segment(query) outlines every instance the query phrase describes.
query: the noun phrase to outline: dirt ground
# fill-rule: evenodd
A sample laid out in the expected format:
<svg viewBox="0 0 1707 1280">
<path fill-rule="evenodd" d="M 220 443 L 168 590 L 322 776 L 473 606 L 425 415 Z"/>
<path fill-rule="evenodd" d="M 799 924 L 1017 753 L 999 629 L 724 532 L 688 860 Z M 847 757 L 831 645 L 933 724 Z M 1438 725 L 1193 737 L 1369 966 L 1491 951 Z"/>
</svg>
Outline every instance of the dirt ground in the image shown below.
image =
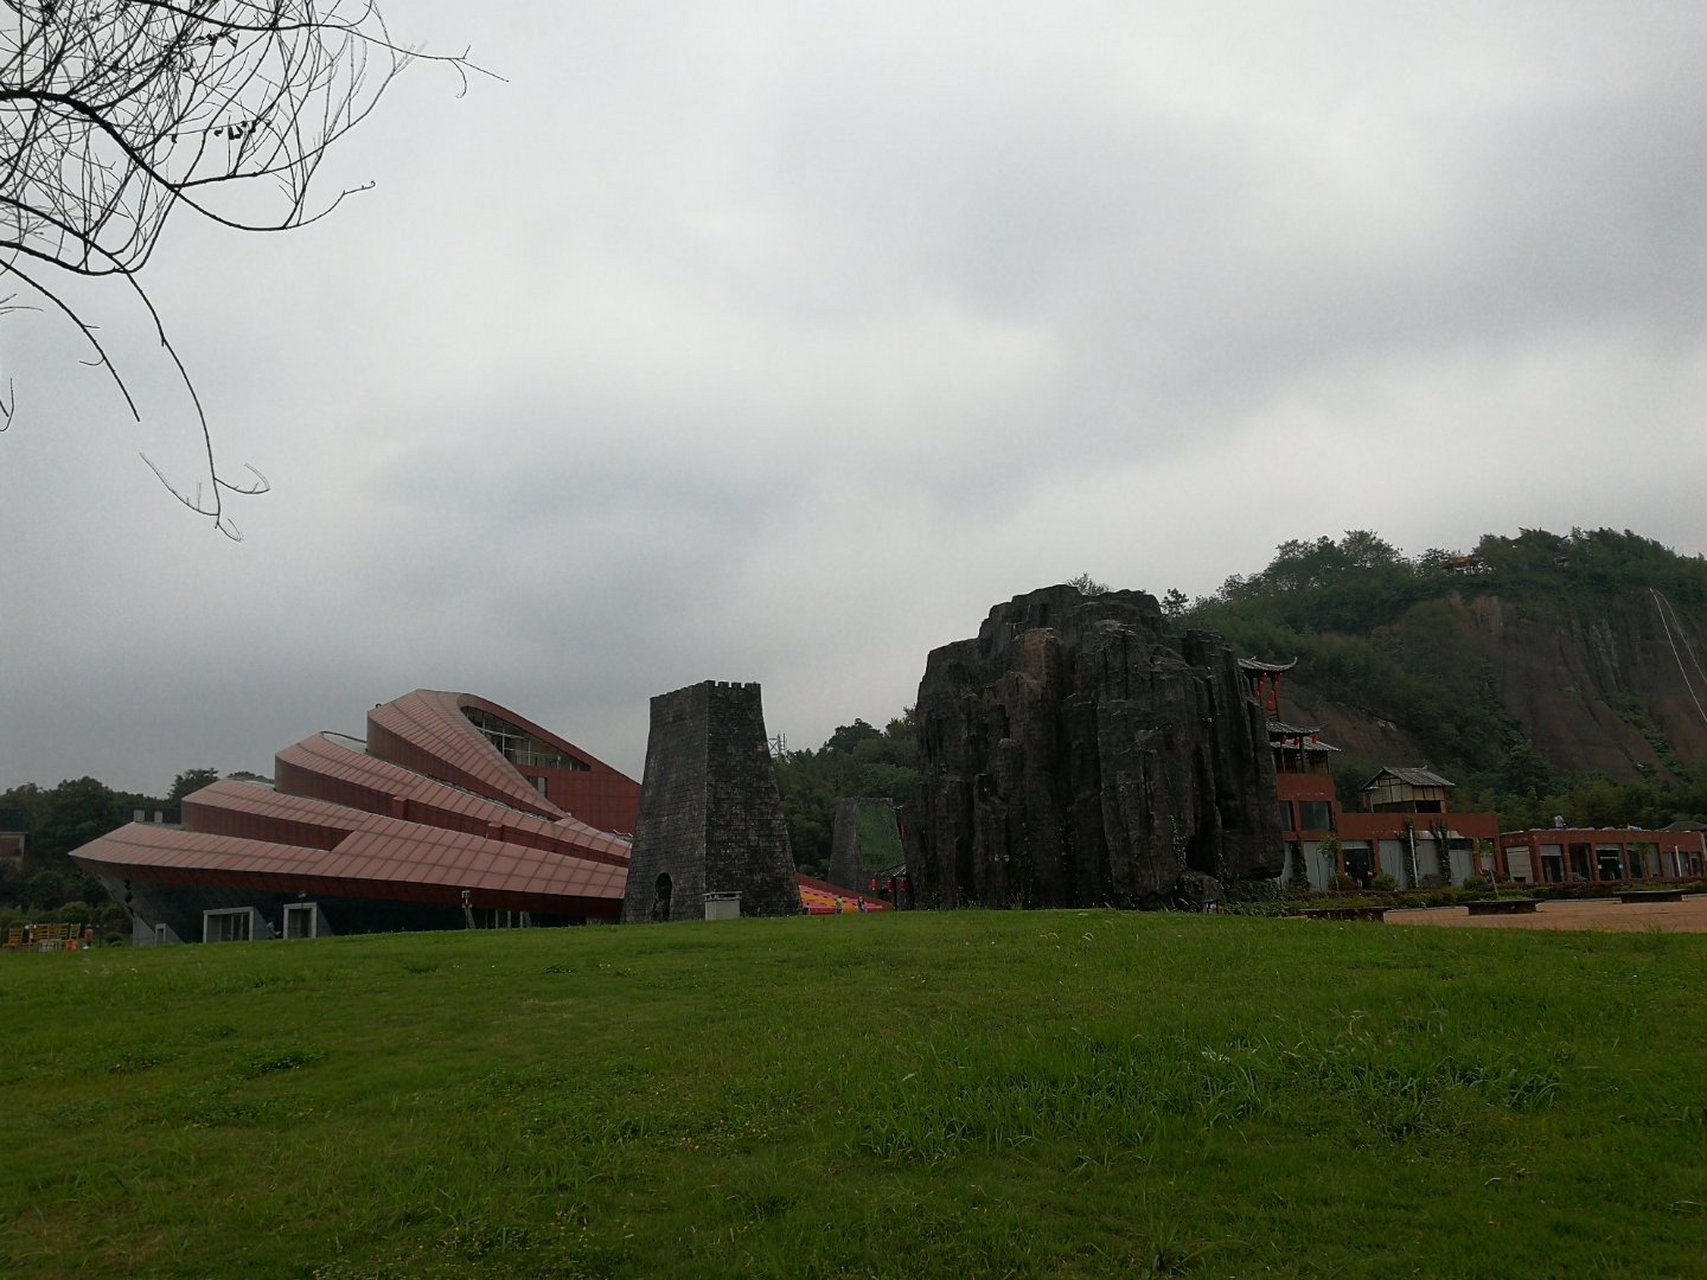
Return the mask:
<svg viewBox="0 0 1707 1280">
<path fill-rule="evenodd" d="M 1503 929 L 1707 933 L 1707 895 L 1692 895 L 1677 903 L 1624 904 L 1616 899 L 1541 901 L 1535 914 L 1470 917 L 1465 907 L 1448 907 L 1417 910 L 1388 910 L 1385 919 L 1391 924 Z"/>
</svg>

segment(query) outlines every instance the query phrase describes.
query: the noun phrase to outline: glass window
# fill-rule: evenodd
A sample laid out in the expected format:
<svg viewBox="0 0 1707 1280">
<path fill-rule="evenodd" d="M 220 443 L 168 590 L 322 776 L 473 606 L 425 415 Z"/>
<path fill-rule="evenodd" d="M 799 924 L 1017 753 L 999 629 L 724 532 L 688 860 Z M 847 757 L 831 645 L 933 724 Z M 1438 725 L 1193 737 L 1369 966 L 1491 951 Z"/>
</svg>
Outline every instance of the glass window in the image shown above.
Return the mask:
<svg viewBox="0 0 1707 1280">
<path fill-rule="evenodd" d="M 1585 882 L 1594 879 L 1590 858 L 1591 847 L 1586 844 L 1570 844 L 1569 851 L 1571 877 L 1573 881 Z"/>
<path fill-rule="evenodd" d="M 1299 829 L 1310 831 L 1326 831 L 1332 829 L 1332 805 L 1326 801 L 1299 801 Z"/>
</svg>

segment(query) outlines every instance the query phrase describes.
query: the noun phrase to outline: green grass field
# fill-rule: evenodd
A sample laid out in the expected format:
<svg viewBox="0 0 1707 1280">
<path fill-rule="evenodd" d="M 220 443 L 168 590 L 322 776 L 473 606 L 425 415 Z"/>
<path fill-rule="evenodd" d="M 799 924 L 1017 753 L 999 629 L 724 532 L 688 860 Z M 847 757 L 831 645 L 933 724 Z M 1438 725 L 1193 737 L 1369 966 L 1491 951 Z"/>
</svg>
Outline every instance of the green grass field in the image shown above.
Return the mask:
<svg viewBox="0 0 1707 1280">
<path fill-rule="evenodd" d="M 493 932 L 0 957 L 0 1089 L 8 1139 L 0 1192 L 0 1258 L 9 1274 L 345 1276 L 497 1275 L 674 1276 L 1698 1276 L 1707 1275 L 1707 936 L 1504 933 L 1171 915 L 967 912 L 636 928 Z"/>
</svg>

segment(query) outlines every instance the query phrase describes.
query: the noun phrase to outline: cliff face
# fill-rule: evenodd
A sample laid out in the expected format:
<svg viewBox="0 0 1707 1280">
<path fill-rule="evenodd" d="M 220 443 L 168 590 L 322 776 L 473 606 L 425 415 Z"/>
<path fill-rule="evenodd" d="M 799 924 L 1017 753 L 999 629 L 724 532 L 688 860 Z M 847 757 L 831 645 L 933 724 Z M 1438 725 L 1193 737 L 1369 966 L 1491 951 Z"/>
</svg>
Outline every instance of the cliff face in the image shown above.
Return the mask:
<svg viewBox="0 0 1707 1280">
<path fill-rule="evenodd" d="M 1707 659 L 1707 634 L 1698 621 L 1676 611 L 1662 595 L 1635 590 L 1623 596 L 1615 607 L 1570 617 L 1550 618 L 1514 608 L 1495 597 L 1482 597 L 1466 606 L 1474 643 L 1492 662 L 1500 701 L 1546 758 L 1565 772 L 1602 771 L 1617 777 L 1634 776 L 1636 764 L 1665 767 L 1667 752 L 1684 761 L 1707 759 L 1707 673 L 1700 660 Z"/>
<path fill-rule="evenodd" d="M 932 651 L 919 690 L 920 780 L 910 831 L 909 866 L 921 905 L 1051 906 L 1160 904 L 1188 870 L 1220 880 L 1279 874 L 1282 852 L 1263 714 L 1247 697 L 1232 649 L 1212 633 L 1168 634 L 1155 598 L 1139 592 L 1113 592 L 1089 598 L 1064 585 L 1022 595 L 992 610 L 976 637 Z"/>
<path fill-rule="evenodd" d="M 1619 780 L 1636 777 L 1638 765 L 1663 772 L 1675 763 L 1707 760 L 1707 621 L 1690 608 L 1674 609 L 1665 596 L 1633 588 L 1609 603 L 1578 611 L 1517 603 L 1494 594 L 1430 601 L 1387 630 L 1385 638 L 1402 663 L 1425 611 L 1433 660 L 1478 665 L 1491 683 L 1490 696 L 1555 769 L 1563 773 L 1601 772 Z M 1328 680 L 1300 669 L 1283 688 L 1286 719 L 1324 726 L 1324 737 L 1349 755 L 1371 763 L 1422 763 L 1431 757 L 1414 728 L 1363 704 Z"/>
</svg>

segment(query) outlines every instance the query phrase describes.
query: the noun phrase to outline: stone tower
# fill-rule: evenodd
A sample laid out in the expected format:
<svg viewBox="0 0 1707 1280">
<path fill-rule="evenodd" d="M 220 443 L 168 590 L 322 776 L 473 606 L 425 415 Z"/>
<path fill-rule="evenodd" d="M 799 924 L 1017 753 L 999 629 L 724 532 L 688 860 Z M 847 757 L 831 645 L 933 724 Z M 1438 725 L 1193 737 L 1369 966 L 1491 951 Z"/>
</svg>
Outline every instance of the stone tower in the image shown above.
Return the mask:
<svg viewBox="0 0 1707 1280">
<path fill-rule="evenodd" d="M 764 724 L 759 685 L 708 681 L 654 697 L 638 822 L 633 844 L 622 914 L 623 923 L 704 919 L 704 894 L 739 892 L 741 916 L 799 915 L 801 900 Z"/>
</svg>

